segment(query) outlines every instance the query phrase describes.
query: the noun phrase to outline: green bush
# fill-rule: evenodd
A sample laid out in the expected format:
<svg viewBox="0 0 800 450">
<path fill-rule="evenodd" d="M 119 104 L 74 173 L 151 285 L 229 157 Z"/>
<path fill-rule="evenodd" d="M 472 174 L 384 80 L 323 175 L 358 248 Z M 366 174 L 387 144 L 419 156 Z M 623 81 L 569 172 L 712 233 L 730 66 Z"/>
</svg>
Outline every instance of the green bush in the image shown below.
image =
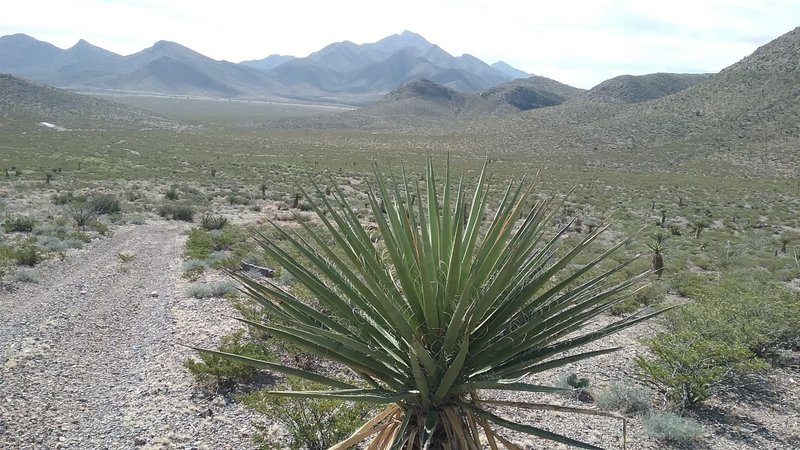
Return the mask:
<svg viewBox="0 0 800 450">
<path fill-rule="evenodd" d="M 171 204 L 164 204 L 160 205 L 157 211 L 158 215 L 169 220 L 179 220 L 189 222 L 193 222 L 194 215 L 195 211 L 191 206 L 187 205 Z"/>
<path fill-rule="evenodd" d="M 185 249 L 184 253 L 187 258 L 204 259 L 211 255 L 214 250 L 214 241 L 211 234 L 199 228 L 193 228 L 190 232 L 185 244 Z"/>
<path fill-rule="evenodd" d="M 487 184 L 487 171 L 480 172 L 477 183 L 458 183 L 449 173 L 438 178 L 430 159 L 422 188 L 406 179 L 388 179 L 375 167 L 375 181 L 366 206 L 353 202 L 338 189 L 335 198 L 324 202 L 320 186 L 310 180 L 314 190 L 304 200 L 319 207 L 326 234 L 314 233 L 309 223 L 297 221 L 310 238 L 298 237 L 294 230 L 276 226 L 275 233 L 285 239 L 256 238 L 265 254 L 296 278 L 295 287 L 289 290 L 272 283 L 235 275 L 251 297 L 280 321 L 262 321 L 260 328 L 317 356 L 345 365 L 364 382 L 361 386 L 322 375 L 298 364 L 269 366 L 279 372 L 324 384 L 331 392 L 296 390 L 275 396 L 335 401 L 357 398 L 383 405 L 383 413 L 365 426 L 372 434 L 370 448 L 480 448 L 486 441 L 506 439 L 489 427 L 477 431 L 473 424 L 484 419 L 503 427 L 586 449 L 593 446 L 534 426 L 503 419 L 486 410 L 476 391 L 492 389 L 549 390 L 521 382 L 509 387 L 508 379 L 521 380 L 533 373 L 542 373 L 613 349 L 582 351 L 582 346 L 648 318 L 648 313 L 632 316 L 598 329 L 594 320 L 619 301 L 622 292 L 648 275 L 613 282 L 608 275 L 623 272 L 629 258 L 623 254 L 621 266 L 600 250 L 587 264 L 577 260 L 606 227 L 570 242 L 551 235 L 551 208 L 521 183 L 508 182 L 501 201 L 495 199 L 496 188 Z M 364 226 L 367 213 L 377 222 L 376 230 Z M 285 416 L 303 407 L 293 405 L 281 414 Z M 314 418 L 314 426 L 321 429 L 323 418 Z M 327 447 L 337 440 L 316 443 Z M 264 412 L 279 408 L 271 403 Z M 332 416 L 342 417 L 347 409 Z"/>
<path fill-rule="evenodd" d="M 212 215 L 207 213 L 201 217 L 200 222 L 202 228 L 208 231 L 215 230 L 220 230 L 228 223 L 228 219 L 220 215 Z"/>
<path fill-rule="evenodd" d="M 34 219 L 23 215 L 18 216 L 7 216 L 3 225 L 4 231 L 8 233 L 13 232 L 32 232 L 35 225 Z"/>
<path fill-rule="evenodd" d="M 742 376 L 763 369 L 767 365 L 758 358 L 742 343 L 734 343 L 703 335 L 702 333 L 685 330 L 678 332 L 670 332 L 658 333 L 654 338 L 644 341 L 654 357 L 650 358 L 638 357 L 636 363 L 648 377 L 679 407 L 691 406 L 703 401 L 733 384 Z"/>
<path fill-rule="evenodd" d="M 365 403 L 344 401 L 332 399 L 308 399 L 277 396 L 266 390 L 260 390 L 249 393 L 237 395 L 237 399 L 247 406 L 275 421 L 282 423 L 291 436 L 288 448 L 321 450 L 328 448 L 352 434 L 376 410 L 370 405 Z M 306 381 L 289 375 L 287 382 L 277 388 L 281 390 L 301 391 L 310 390 L 326 390 L 327 386 Z M 261 449 L 277 449 L 286 447 L 267 440 Z"/>
<path fill-rule="evenodd" d="M 228 225 L 219 230 L 208 231 L 202 228 L 193 228 L 190 232 L 185 245 L 186 249 L 184 253 L 188 258 L 203 259 L 207 259 L 212 253 L 231 250 L 236 246 L 246 240 L 246 235 L 240 227 L 232 225 Z"/>
<path fill-rule="evenodd" d="M 671 412 L 653 412 L 644 417 L 644 423 L 647 434 L 652 437 L 658 440 L 680 445 L 686 445 L 694 443 L 702 436 L 704 431 L 702 425 L 693 419 L 683 417 Z"/>
<path fill-rule="evenodd" d="M 32 267 L 45 259 L 39 248 L 32 244 L 29 243 L 22 246 L 15 248 L 12 253 L 12 256 L 18 265 Z"/>
<path fill-rule="evenodd" d="M 76 201 L 76 197 L 72 191 L 65 191 L 67 192 L 56 193 L 51 196 L 51 202 L 55 205 L 66 205 Z"/>
<path fill-rule="evenodd" d="M 95 220 L 89 223 L 90 227 L 94 229 L 96 231 L 101 235 L 105 235 L 109 232 L 109 227 L 104 223 L 98 220 Z"/>
<path fill-rule="evenodd" d="M 183 364 L 195 377 L 199 381 L 205 383 L 216 383 L 220 385 L 231 386 L 237 382 L 247 382 L 258 376 L 258 370 L 250 366 L 228 360 L 213 354 L 200 352 L 198 356 L 200 360 L 186 359 Z M 262 342 L 254 341 L 248 338 L 245 330 L 239 330 L 230 335 L 223 336 L 220 340 L 217 350 L 221 352 L 232 353 L 261 360 L 270 361 L 275 359 L 274 355 Z"/>
<path fill-rule="evenodd" d="M 639 357 L 636 362 L 643 371 L 673 402 L 682 407 L 693 405 L 736 383 L 744 376 L 767 367 L 765 358 L 776 348 L 796 345 L 800 331 L 800 301 L 799 296 L 774 282 L 740 279 L 727 279 L 720 282 L 695 287 L 695 300 L 667 315 L 665 322 L 665 330 L 645 342 L 653 357 Z"/>
<path fill-rule="evenodd" d="M 604 410 L 614 410 L 626 413 L 645 413 L 649 411 L 651 406 L 650 401 L 650 391 L 646 388 L 622 382 L 612 382 L 607 388 L 595 394 L 595 404 L 600 408 Z"/>
<path fill-rule="evenodd" d="M 113 214 L 121 211 L 119 200 L 113 194 L 97 194 L 88 199 L 86 203 L 89 207 L 95 211 L 97 215 Z"/>
<path fill-rule="evenodd" d="M 167 200 L 178 200 L 179 196 L 175 186 L 171 186 L 169 190 L 166 191 L 164 195 Z"/>
</svg>

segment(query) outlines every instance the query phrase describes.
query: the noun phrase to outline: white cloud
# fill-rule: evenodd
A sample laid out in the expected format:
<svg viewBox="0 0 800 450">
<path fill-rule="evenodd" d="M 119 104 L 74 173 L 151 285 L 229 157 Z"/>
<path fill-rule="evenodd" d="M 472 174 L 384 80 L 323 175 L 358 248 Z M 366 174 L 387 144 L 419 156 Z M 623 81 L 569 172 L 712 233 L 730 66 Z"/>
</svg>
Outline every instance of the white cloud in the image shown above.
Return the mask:
<svg viewBox="0 0 800 450">
<path fill-rule="evenodd" d="M 53 0 L 47 1 L 6 2 L 0 17 L 0 35 L 22 32 L 64 48 L 83 38 L 94 44 L 122 54 L 134 53 L 162 39 L 175 41 L 216 59 L 235 61 L 261 58 L 273 53 L 304 56 L 334 41 L 370 42 L 406 29 L 419 33 L 453 54 L 470 53 L 490 63 L 501 59 L 521 69 L 587 88 L 615 74 L 666 71 L 715 72 L 749 54 L 758 46 L 792 29 L 800 12 L 800 2 L 792 0 L 675 0 L 667 2 L 612 0 L 557 2 L 450 0 L 411 0 L 391 3 L 361 0 L 268 2 L 237 0 L 216 1 L 92 0 Z"/>
</svg>

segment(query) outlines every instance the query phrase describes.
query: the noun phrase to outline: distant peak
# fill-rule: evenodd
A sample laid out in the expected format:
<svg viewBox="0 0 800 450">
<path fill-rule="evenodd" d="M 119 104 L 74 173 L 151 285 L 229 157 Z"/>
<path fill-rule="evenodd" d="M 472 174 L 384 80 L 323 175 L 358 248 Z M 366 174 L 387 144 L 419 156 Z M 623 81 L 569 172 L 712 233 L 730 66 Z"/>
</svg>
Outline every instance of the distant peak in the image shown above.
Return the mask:
<svg viewBox="0 0 800 450">
<path fill-rule="evenodd" d="M 159 40 L 152 46 L 155 47 L 180 47 L 180 44 L 177 44 L 176 42 L 164 40 Z"/>
<path fill-rule="evenodd" d="M 80 39 L 80 40 L 70 48 L 75 49 L 82 48 L 95 47 L 87 41 L 83 39 Z"/>
</svg>

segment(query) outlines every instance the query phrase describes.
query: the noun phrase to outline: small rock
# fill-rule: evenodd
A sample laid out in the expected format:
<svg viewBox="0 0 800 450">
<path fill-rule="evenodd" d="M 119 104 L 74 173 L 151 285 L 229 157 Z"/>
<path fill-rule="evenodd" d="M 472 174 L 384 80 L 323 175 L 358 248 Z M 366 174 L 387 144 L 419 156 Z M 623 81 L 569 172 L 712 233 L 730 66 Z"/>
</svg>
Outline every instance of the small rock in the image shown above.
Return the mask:
<svg viewBox="0 0 800 450">
<path fill-rule="evenodd" d="M 138 437 L 134 439 L 134 445 L 137 446 L 142 446 L 146 444 L 147 442 L 146 438 Z"/>
<path fill-rule="evenodd" d="M 85 290 L 81 290 L 80 293 L 80 295 L 85 295 L 86 293 L 86 291 Z"/>
<path fill-rule="evenodd" d="M 198 417 L 207 418 L 213 416 L 213 410 L 212 412 L 211 408 L 207 408 L 206 410 L 198 414 L 200 416 Z"/>
<path fill-rule="evenodd" d="M 154 298 L 157 298 L 159 295 L 157 291 L 152 291 L 154 292 L 151 292 L 150 296 Z"/>
</svg>

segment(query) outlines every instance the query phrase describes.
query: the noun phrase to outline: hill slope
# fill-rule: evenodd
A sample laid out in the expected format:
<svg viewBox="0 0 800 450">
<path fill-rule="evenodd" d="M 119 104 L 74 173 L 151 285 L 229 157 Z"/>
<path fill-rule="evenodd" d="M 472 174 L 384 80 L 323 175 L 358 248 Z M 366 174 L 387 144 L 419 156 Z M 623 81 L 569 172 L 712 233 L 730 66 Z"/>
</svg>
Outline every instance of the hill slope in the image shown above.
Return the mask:
<svg viewBox="0 0 800 450">
<path fill-rule="evenodd" d="M 174 125 L 172 122 L 145 111 L 88 96 L 37 84 L 7 74 L 0 74 L 0 124 L 8 124 L 14 122 L 30 123 L 43 122 L 61 126 L 111 124 L 115 123 L 128 125 L 168 127 Z"/>
<path fill-rule="evenodd" d="M 655 73 L 641 76 L 623 75 L 604 81 L 581 95 L 578 100 L 611 103 L 638 103 L 663 97 L 678 92 L 694 85 L 708 78 L 710 74 L 687 74 L 665 73 Z"/>
<path fill-rule="evenodd" d="M 639 103 L 568 102 L 557 106 L 528 111 L 498 120 L 469 124 L 470 132 L 496 134 L 500 129 L 512 147 L 545 149 L 554 152 L 568 152 L 575 156 L 603 152 L 602 163 L 634 167 L 653 159 L 638 157 L 645 153 L 662 159 L 678 170 L 725 174 L 733 173 L 740 167 L 767 173 L 794 174 L 800 166 L 796 149 L 800 134 L 800 70 L 796 62 L 800 59 L 800 27 L 757 49 L 751 55 L 694 85 L 671 95 Z"/>
</svg>

